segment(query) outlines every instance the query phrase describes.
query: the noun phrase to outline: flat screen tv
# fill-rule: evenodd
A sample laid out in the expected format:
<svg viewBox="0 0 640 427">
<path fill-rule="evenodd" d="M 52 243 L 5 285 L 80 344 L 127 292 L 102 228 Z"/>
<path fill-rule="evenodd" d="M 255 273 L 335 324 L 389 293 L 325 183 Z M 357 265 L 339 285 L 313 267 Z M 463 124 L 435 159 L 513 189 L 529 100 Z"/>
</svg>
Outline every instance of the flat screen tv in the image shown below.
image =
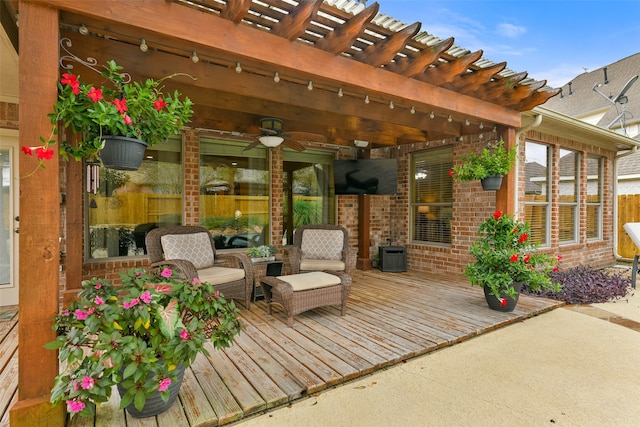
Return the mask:
<svg viewBox="0 0 640 427">
<path fill-rule="evenodd" d="M 334 173 L 335 195 L 341 195 L 363 194 L 378 195 L 392 195 L 397 194 L 397 159 L 361 159 L 357 160 L 334 160 Z"/>
</svg>

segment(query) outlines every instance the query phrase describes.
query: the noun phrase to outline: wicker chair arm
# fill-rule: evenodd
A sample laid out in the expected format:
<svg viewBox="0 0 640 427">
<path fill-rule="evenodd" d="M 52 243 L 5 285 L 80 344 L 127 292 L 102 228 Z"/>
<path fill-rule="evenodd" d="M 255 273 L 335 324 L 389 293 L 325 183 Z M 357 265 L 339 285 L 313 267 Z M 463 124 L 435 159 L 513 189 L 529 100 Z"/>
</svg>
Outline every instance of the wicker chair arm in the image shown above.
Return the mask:
<svg viewBox="0 0 640 427">
<path fill-rule="evenodd" d="M 298 274 L 300 271 L 301 252 L 301 248 L 297 246 L 292 246 L 284 249 L 287 251 L 292 274 Z"/>
<path fill-rule="evenodd" d="M 345 272 L 350 273 L 354 270 L 356 266 L 357 250 L 354 248 L 349 247 L 342 251 L 342 258 L 345 263 Z"/>
<path fill-rule="evenodd" d="M 249 256 L 243 253 L 226 253 L 222 254 L 216 253 L 215 258 L 223 262 L 230 267 L 235 268 L 239 268 L 244 269 L 245 273 L 245 280 L 253 286 L 253 265 Z"/>
<path fill-rule="evenodd" d="M 185 277 L 190 283 L 195 278 L 199 277 L 197 271 L 194 265 L 190 261 L 181 259 L 173 259 L 171 260 L 165 260 L 156 262 L 150 264 L 150 267 L 155 268 L 155 267 L 166 266 L 173 267 L 178 270 L 178 273 Z"/>
</svg>

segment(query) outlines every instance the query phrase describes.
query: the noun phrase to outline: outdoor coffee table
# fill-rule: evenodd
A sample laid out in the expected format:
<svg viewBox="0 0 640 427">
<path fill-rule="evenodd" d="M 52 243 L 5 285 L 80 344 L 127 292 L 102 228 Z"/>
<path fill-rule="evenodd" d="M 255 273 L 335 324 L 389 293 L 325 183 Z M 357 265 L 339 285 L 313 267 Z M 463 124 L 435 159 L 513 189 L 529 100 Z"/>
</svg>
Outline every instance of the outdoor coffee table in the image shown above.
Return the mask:
<svg viewBox="0 0 640 427">
<path fill-rule="evenodd" d="M 271 315 L 273 304 L 277 304 L 284 308 L 287 315 L 287 324 L 290 328 L 293 324 L 293 316 L 314 308 L 331 305 L 341 305 L 341 316 L 346 315 L 346 306 L 352 280 L 350 275 L 342 272 L 330 271 L 320 271 L 273 277 L 264 277 L 260 281 L 267 304 L 267 313 Z"/>
</svg>

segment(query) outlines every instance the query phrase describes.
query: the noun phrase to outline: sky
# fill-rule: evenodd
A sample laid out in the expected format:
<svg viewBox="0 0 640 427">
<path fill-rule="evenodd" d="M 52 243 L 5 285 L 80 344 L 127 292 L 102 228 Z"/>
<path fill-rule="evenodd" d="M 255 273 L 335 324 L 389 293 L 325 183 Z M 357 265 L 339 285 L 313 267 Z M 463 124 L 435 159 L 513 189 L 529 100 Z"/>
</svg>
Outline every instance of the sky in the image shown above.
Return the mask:
<svg viewBox="0 0 640 427">
<path fill-rule="evenodd" d="M 528 76 L 538 81 L 546 80 L 549 86 L 557 88 L 561 87 L 583 72 L 590 72 L 640 52 L 640 0 L 447 0 L 376 0 L 380 6 L 380 12 L 408 24 L 422 22 L 421 30 L 443 39 L 454 37 L 454 44 L 471 51 L 483 50 L 483 57 L 496 63 L 506 61 L 508 69 L 518 72 L 528 71 Z M 368 0 L 366 4 L 371 5 L 374 0 Z"/>
</svg>

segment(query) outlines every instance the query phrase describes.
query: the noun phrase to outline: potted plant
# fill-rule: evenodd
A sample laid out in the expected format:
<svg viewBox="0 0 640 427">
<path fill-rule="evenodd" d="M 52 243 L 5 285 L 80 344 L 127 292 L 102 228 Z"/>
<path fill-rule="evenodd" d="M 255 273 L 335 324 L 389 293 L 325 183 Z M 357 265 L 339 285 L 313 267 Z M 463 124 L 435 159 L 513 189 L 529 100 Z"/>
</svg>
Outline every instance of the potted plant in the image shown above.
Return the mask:
<svg viewBox="0 0 640 427">
<path fill-rule="evenodd" d="M 37 154 L 40 166 L 44 166 L 44 161 L 51 158 L 53 154 L 50 146 L 56 143 L 54 137 L 58 131 L 59 121 L 66 128 L 81 134 L 78 142 L 73 143 L 63 140 L 60 145 L 60 154 L 67 159 L 69 155 L 76 159 L 95 159 L 99 153 L 104 165 L 113 169 L 134 170 L 140 166 L 145 148 L 163 141 L 169 136 L 178 134 L 181 128 L 189 121 L 192 114 L 192 103 L 189 98 L 179 99 L 180 94 L 176 91 L 172 94 L 164 95 L 162 83 L 165 79 L 181 75 L 177 73 L 158 80 L 148 79 L 143 82 L 131 82 L 128 74 L 121 73 L 122 68 L 113 61 L 108 61 L 101 74 L 107 84 L 100 87 L 81 81 L 77 75 L 65 73 L 58 84 L 59 94 L 53 113 L 49 114 L 53 131 L 48 139 L 40 138 L 42 145 L 35 147 L 22 147 L 25 154 Z M 134 144 L 130 154 L 139 154 L 139 159 L 126 161 L 122 165 L 108 163 L 113 160 L 109 145 L 120 147 L 120 140 Z"/>
<path fill-rule="evenodd" d="M 560 258 L 534 251 L 538 246 L 529 239 L 529 228 L 526 223 L 515 220 L 513 216 L 496 211 L 492 216 L 481 224 L 478 229 L 479 239 L 471 245 L 470 252 L 477 260 L 465 266 L 464 273 L 473 285 L 484 287 L 485 296 L 490 307 L 502 311 L 511 311 L 515 308 L 521 285 L 525 284 L 530 291 L 549 290 L 560 291 L 560 285 L 553 283 L 550 278 L 550 272 L 558 269 L 557 264 Z"/>
<path fill-rule="evenodd" d="M 72 417 L 76 414 L 91 416 L 95 414 L 95 405 L 109 400 L 113 386 L 117 384 L 121 397 L 121 406 L 134 416 L 143 417 L 154 415 L 167 409 L 176 398 L 184 369 L 192 364 L 199 353 L 209 354 L 205 345 L 208 341 L 216 348 L 225 348 L 230 346 L 242 328 L 234 302 L 228 301 L 210 284 L 195 280 L 192 284 L 176 277 L 169 268 L 160 268 L 150 273 L 143 269 L 136 268 L 120 274 L 122 285 L 116 288 L 109 280 L 95 278 L 83 282 L 78 299 L 56 316 L 53 328 L 58 334 L 56 340 L 47 344 L 46 348 L 58 350 L 63 369 L 56 379 L 51 394 L 51 401 L 54 405 L 64 401 Z"/>
<path fill-rule="evenodd" d="M 252 262 L 272 261 L 275 260 L 275 254 L 277 250 L 274 246 L 268 245 L 262 245 L 254 247 L 249 247 L 247 250 L 247 254 L 252 260 Z"/>
<path fill-rule="evenodd" d="M 461 157 L 460 164 L 454 166 L 450 173 L 455 180 L 461 182 L 476 180 L 480 180 L 485 190 L 496 190 L 500 188 L 503 176 L 509 172 L 515 162 L 517 153 L 517 145 L 515 145 L 508 150 L 505 148 L 503 138 L 498 141 L 490 143 L 482 150 L 480 154 L 472 153 Z"/>
</svg>

